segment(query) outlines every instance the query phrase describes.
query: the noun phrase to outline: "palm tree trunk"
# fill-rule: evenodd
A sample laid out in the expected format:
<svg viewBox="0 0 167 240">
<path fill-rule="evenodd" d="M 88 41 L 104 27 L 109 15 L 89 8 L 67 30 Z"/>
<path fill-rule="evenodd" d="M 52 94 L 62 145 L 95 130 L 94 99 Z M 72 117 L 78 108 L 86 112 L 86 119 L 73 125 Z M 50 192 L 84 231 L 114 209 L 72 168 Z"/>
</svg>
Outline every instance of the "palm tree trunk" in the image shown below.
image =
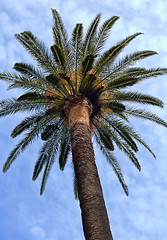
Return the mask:
<svg viewBox="0 0 167 240">
<path fill-rule="evenodd" d="M 86 240 L 113 240 L 109 225 L 109 222 L 106 209 L 101 186 L 95 161 L 93 146 L 91 138 L 90 121 L 90 105 L 86 99 L 84 99 L 71 107 L 68 114 L 69 124 L 71 135 L 71 139 L 72 153 L 74 168 L 75 173 L 77 182 L 78 192 L 80 204 L 82 219 L 84 235 Z"/>
</svg>

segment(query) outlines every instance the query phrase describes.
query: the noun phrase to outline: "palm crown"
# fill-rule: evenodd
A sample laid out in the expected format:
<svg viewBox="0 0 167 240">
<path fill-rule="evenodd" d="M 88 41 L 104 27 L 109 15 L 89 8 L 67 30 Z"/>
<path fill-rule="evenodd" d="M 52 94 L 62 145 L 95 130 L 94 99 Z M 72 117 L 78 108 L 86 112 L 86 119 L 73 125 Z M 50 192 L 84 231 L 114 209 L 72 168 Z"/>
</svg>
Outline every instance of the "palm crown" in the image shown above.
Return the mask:
<svg viewBox="0 0 167 240">
<path fill-rule="evenodd" d="M 83 27 L 80 23 L 76 25 L 72 33 L 72 37 L 68 39 L 68 36 L 59 13 L 52 9 L 54 24 L 53 30 L 54 44 L 49 51 L 31 32 L 27 31 L 15 35 L 19 41 L 37 61 L 38 67 L 23 63 L 15 63 L 14 68 L 19 74 L 1 73 L 0 78 L 10 83 L 9 89 L 18 88 L 24 89 L 27 92 L 16 99 L 2 100 L 0 103 L 0 116 L 3 116 L 21 111 L 27 111 L 33 113 L 14 128 L 11 135 L 14 138 L 25 131 L 27 131 L 23 138 L 17 145 L 10 154 L 4 166 L 3 171 L 6 172 L 11 164 L 22 151 L 36 138 L 40 136 L 44 143 L 41 149 L 34 169 L 33 178 L 34 181 L 45 166 L 41 188 L 41 194 L 43 193 L 46 181 L 56 156 L 58 156 L 60 169 L 64 169 L 67 159 L 71 150 L 70 141 L 70 135 L 68 123 L 66 105 L 67 101 L 72 104 L 82 98 L 86 98 L 89 102 L 91 106 L 90 124 L 92 132 L 97 142 L 108 161 L 112 166 L 124 190 L 128 195 L 128 190 L 126 185 L 117 160 L 112 152 L 116 146 L 125 153 L 138 169 L 142 169 L 135 154 L 138 150 L 137 142 L 143 144 L 150 152 L 155 157 L 154 153 L 129 124 L 128 119 L 129 115 L 150 120 L 167 127 L 167 123 L 159 117 L 144 110 L 128 106 L 128 103 L 135 102 L 163 107 L 162 101 L 152 96 L 136 92 L 129 91 L 129 87 L 145 79 L 167 73 L 167 69 L 164 68 L 148 69 L 133 66 L 137 61 L 153 55 L 158 54 L 154 51 L 138 51 L 128 55 L 121 59 L 117 58 L 124 48 L 134 39 L 143 33 L 136 33 L 119 42 L 107 51 L 101 52 L 109 35 L 111 29 L 119 17 L 114 16 L 105 21 L 99 29 L 98 27 L 101 15 L 99 13 L 91 24 L 85 36 L 83 38 Z M 75 192 L 77 197 L 76 183 L 75 185 Z"/>
</svg>

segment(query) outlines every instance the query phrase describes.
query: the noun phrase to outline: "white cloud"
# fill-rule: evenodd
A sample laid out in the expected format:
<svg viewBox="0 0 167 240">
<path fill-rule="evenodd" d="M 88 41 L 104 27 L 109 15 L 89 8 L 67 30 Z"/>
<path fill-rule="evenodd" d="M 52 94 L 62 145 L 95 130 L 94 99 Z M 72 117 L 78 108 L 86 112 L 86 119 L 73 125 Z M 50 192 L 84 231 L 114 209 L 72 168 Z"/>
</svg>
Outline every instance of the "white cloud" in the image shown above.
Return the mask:
<svg viewBox="0 0 167 240">
<path fill-rule="evenodd" d="M 37 226 L 32 228 L 31 228 L 30 232 L 31 232 L 33 238 L 38 240 L 38 239 L 42 240 L 46 240 L 46 236 L 45 232 L 41 227 Z"/>
</svg>

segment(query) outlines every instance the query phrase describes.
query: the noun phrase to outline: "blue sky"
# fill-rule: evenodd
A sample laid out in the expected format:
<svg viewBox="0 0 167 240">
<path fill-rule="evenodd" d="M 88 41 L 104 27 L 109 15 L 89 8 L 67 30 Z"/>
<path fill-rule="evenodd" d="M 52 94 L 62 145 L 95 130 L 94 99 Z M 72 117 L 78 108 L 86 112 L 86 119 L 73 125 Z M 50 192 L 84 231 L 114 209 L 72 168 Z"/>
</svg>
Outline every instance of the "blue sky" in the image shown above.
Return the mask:
<svg viewBox="0 0 167 240">
<path fill-rule="evenodd" d="M 115 25 L 108 42 L 108 47 L 120 40 L 136 32 L 143 32 L 144 34 L 136 39 L 126 49 L 124 53 L 139 50 L 156 50 L 159 54 L 141 62 L 142 67 L 167 67 L 167 30 L 166 26 L 167 20 L 167 3 L 163 0 L 102 0 L 66 0 L 14 0 L 0 0 L 0 72 L 6 71 L 10 73 L 15 62 L 24 62 L 31 63 L 32 59 L 15 39 L 14 34 L 29 30 L 43 40 L 49 47 L 52 43 L 52 21 L 51 8 L 55 8 L 59 11 L 70 34 L 76 23 L 83 22 L 85 30 L 98 12 L 102 13 L 102 22 L 113 15 L 117 15 L 121 18 Z M 2 167 L 8 155 L 19 139 L 11 139 L 10 134 L 15 125 L 22 120 L 23 114 L 0 119 L 0 227 L 0 240 L 30 240 L 63 240 L 67 239 L 78 240 L 84 240 L 82 229 L 79 204 L 74 198 L 72 183 L 71 161 L 69 161 L 63 173 L 59 171 L 57 163 L 53 168 L 43 196 L 39 196 L 40 178 L 35 182 L 31 180 L 33 168 L 41 142 L 36 142 L 20 156 L 6 174 L 2 174 Z M 101 180 L 112 231 L 115 240 L 133 239 L 148 240 L 166 239 L 167 231 L 167 174 L 167 146 L 167 129 L 161 126 L 141 120 L 132 119 L 132 124 L 154 151 L 157 157 L 156 161 L 142 146 L 138 155 L 143 170 L 139 173 L 126 157 L 117 151 L 117 156 L 120 160 L 120 164 L 129 188 L 130 196 L 126 197 L 115 175 L 95 145 L 97 163 Z M 158 77 L 147 81 L 137 86 L 136 90 L 149 93 L 162 99 L 165 104 L 164 110 L 155 108 L 150 110 L 167 121 L 167 81 L 166 77 Z M 7 98 L 11 96 L 18 96 L 18 90 L 6 91 L 7 87 L 6 83 L 0 82 L 0 99 Z"/>
</svg>

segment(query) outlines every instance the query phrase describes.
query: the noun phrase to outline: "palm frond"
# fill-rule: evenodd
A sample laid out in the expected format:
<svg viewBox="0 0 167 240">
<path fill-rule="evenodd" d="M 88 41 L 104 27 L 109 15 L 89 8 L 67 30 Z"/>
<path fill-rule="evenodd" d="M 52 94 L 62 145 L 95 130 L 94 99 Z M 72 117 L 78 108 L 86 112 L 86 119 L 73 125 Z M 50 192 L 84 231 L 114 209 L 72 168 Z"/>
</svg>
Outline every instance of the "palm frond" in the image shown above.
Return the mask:
<svg viewBox="0 0 167 240">
<path fill-rule="evenodd" d="M 94 55 L 98 54 L 99 52 L 103 47 L 109 35 L 110 31 L 114 24 L 119 18 L 118 16 L 114 16 L 105 21 L 101 27 L 100 27 L 96 40 L 96 42 L 94 50 Z"/>
<path fill-rule="evenodd" d="M 128 188 L 126 184 L 122 173 L 117 160 L 113 154 L 105 148 L 102 146 L 101 145 L 101 149 L 106 158 L 108 162 L 113 168 L 113 169 L 117 176 L 119 181 L 121 184 L 127 196 L 128 196 L 129 192 L 128 194 Z M 97 133 L 94 133 L 95 137 L 96 140 L 99 145 L 99 140 L 96 134 Z"/>
<path fill-rule="evenodd" d="M 113 75 L 113 79 L 117 78 L 118 77 L 120 78 L 129 76 L 130 77 L 137 77 L 143 79 L 154 77 L 160 76 L 166 74 L 167 74 L 167 68 L 152 68 L 148 69 L 139 67 L 131 67 L 129 68 L 119 72 L 118 73 Z"/>
<path fill-rule="evenodd" d="M 114 46 L 102 54 L 100 58 L 97 61 L 94 68 L 95 68 L 95 74 L 98 74 L 101 73 L 108 65 L 109 67 L 111 63 L 112 65 L 119 53 L 135 38 L 142 33 L 137 33 L 130 36 L 128 37 L 122 41 L 118 43 Z"/>
<path fill-rule="evenodd" d="M 45 164 L 45 169 L 43 175 L 40 192 L 40 195 L 42 195 L 44 191 L 46 183 L 47 180 L 52 166 L 54 163 L 56 154 L 58 153 L 59 143 L 60 143 L 63 129 L 63 125 L 61 125 L 61 127 L 55 131 L 53 133 L 51 137 L 47 139 L 41 151 L 38 159 L 36 163 L 33 175 L 33 181 L 34 179 L 35 181 Z"/>
<path fill-rule="evenodd" d="M 25 150 L 28 145 L 32 143 L 35 138 L 38 137 L 39 132 L 40 132 L 42 127 L 47 123 L 47 119 L 45 118 L 43 118 L 37 122 L 36 123 L 36 124 L 24 137 L 11 152 L 7 160 L 4 165 L 3 170 L 3 172 L 6 172 L 9 168 L 10 166 L 19 155 L 19 154 Z"/>
<path fill-rule="evenodd" d="M 66 72 L 67 62 L 66 62 L 63 50 L 56 44 L 52 46 L 51 45 L 51 50 L 53 54 L 54 58 L 55 61 L 57 65 L 61 68 L 64 73 Z"/>
<path fill-rule="evenodd" d="M 60 138 L 61 137 L 56 134 L 58 133 L 55 133 L 53 137 L 48 139 L 44 144 L 41 150 L 40 151 L 38 159 L 35 165 L 35 166 L 32 179 L 35 180 L 36 180 L 45 165 L 45 168 L 42 179 L 41 187 L 40 191 L 40 195 L 42 195 L 44 191 L 47 179 L 50 172 L 52 166 L 55 160 L 55 156 L 56 156 L 58 150 L 58 146 Z"/>
<path fill-rule="evenodd" d="M 141 109 L 136 109 L 128 107 L 129 108 L 126 108 L 124 112 L 128 115 L 132 115 L 132 116 L 146 119 L 157 123 L 166 127 L 167 127 L 167 122 L 166 122 L 162 119 L 156 115 L 149 112 L 145 110 Z"/>
<path fill-rule="evenodd" d="M 58 125 L 56 124 L 51 124 L 47 125 L 45 129 L 44 128 L 44 132 L 43 130 L 41 134 L 41 139 L 44 141 L 48 140 L 51 136 L 52 137 L 53 134 L 56 130 L 56 133 L 59 129 Z"/>
<path fill-rule="evenodd" d="M 55 90 L 56 85 L 54 86 L 49 83 L 46 79 L 47 78 L 34 78 L 26 77 L 22 75 L 16 74 L 4 73 L 0 73 L 0 79 L 9 83 L 10 83 L 8 90 L 11 89 L 16 88 L 20 88 L 26 90 L 36 90 L 38 92 L 45 92 L 46 90 L 46 89 L 50 88 Z"/>
<path fill-rule="evenodd" d="M 125 109 L 126 108 L 125 105 L 117 101 L 113 100 L 112 101 L 107 104 L 107 105 L 112 111 L 116 113 L 123 112 Z"/>
<path fill-rule="evenodd" d="M 114 80 L 112 80 L 108 83 L 107 88 L 107 90 L 116 89 L 124 88 L 135 85 L 137 83 L 141 81 L 141 79 L 140 78 L 128 77 L 121 77 L 123 78 L 118 78 Z"/>
<path fill-rule="evenodd" d="M 44 93 L 45 92 L 47 88 L 45 84 L 41 83 L 42 82 L 37 79 L 30 79 L 23 77 L 21 81 L 17 80 L 13 83 L 9 85 L 8 90 L 14 89 L 15 88 L 19 88 L 23 90 L 27 90 L 34 91 L 41 93 Z"/>
<path fill-rule="evenodd" d="M 120 142 L 121 150 L 124 151 L 124 152 L 129 158 L 136 168 L 140 171 L 141 171 L 141 167 L 139 162 L 136 156 L 135 155 L 135 154 L 129 146 L 129 145 L 124 142 Z"/>
<path fill-rule="evenodd" d="M 70 134 L 68 129 L 66 127 L 63 131 L 60 144 L 59 151 L 59 164 L 60 170 L 64 170 L 65 165 L 67 161 L 69 153 L 70 153 Z"/>
<path fill-rule="evenodd" d="M 156 160 L 156 156 L 155 155 L 150 148 L 140 136 L 135 130 L 128 125 L 126 124 L 124 124 L 124 126 L 131 136 L 132 137 L 135 139 L 147 149 L 152 155 Z"/>
<path fill-rule="evenodd" d="M 118 91 L 114 91 L 114 99 L 118 101 L 121 101 L 125 102 L 123 101 L 132 102 L 137 102 L 143 104 L 148 104 L 161 107 L 162 109 L 164 105 L 162 101 L 159 99 L 155 97 L 145 94 L 143 94 L 135 92 L 128 92 Z"/>
<path fill-rule="evenodd" d="M 85 76 L 88 71 L 92 69 L 93 64 L 94 60 L 94 56 L 92 54 L 88 54 L 90 55 L 87 55 L 84 59 L 82 63 L 82 70 L 83 78 Z"/>
<path fill-rule="evenodd" d="M 77 181 L 76 176 L 74 171 L 74 173 L 73 176 L 74 174 L 73 179 L 73 186 L 75 198 L 77 200 L 79 200 L 78 192 Z"/>
<path fill-rule="evenodd" d="M 47 143 L 45 143 L 39 153 L 39 156 L 37 160 L 34 168 L 32 180 L 34 180 L 35 181 L 39 175 L 43 168 L 46 164 L 47 160 L 47 156 L 48 156 L 47 152 L 46 148 L 47 150 Z"/>
<path fill-rule="evenodd" d="M 82 50 L 83 54 L 83 58 L 85 58 L 88 54 L 92 54 L 94 51 L 94 46 L 96 38 L 96 34 L 98 25 L 101 17 L 101 14 L 98 14 L 91 24 L 86 34 L 85 39 L 83 43 Z"/>
<path fill-rule="evenodd" d="M 68 35 L 66 30 L 64 24 L 60 15 L 56 10 L 57 9 L 52 9 L 52 12 L 54 23 L 53 31 L 54 39 L 55 44 L 58 45 L 64 54 L 65 61 L 67 65 L 66 67 L 69 71 L 70 67 L 71 61 L 71 55 L 70 57 L 71 52 L 70 52 L 71 50 L 68 38 Z"/>
<path fill-rule="evenodd" d="M 156 158 L 155 154 L 154 154 L 150 148 L 140 136 L 133 128 L 129 126 L 130 125 L 126 123 L 122 121 L 121 120 L 122 127 L 128 132 L 131 137 L 135 139 L 141 144 L 151 153 L 154 158 Z M 123 142 L 120 137 L 116 135 L 116 133 L 110 129 L 111 133 L 110 133 L 113 138 L 114 134 L 115 136 L 113 139 L 116 143 L 120 149 L 125 151 L 125 153 L 128 153 L 129 150 L 128 151 L 126 150 L 128 146 L 128 150 L 129 148 L 128 145 Z M 105 118 L 104 120 L 106 120 Z M 130 155 L 132 155 L 131 153 Z M 108 120 L 107 121 L 108 123 Z"/>
<path fill-rule="evenodd" d="M 41 80 L 45 78 L 44 74 L 40 70 L 35 68 L 33 65 L 29 64 L 21 63 L 21 62 L 19 63 L 15 63 L 14 67 L 12 68 L 14 69 L 21 73 L 22 74 L 26 77 L 31 78 L 37 78 L 41 79 Z"/>
<path fill-rule="evenodd" d="M 73 50 L 74 59 L 75 71 L 75 88 L 77 91 L 77 74 L 78 64 L 80 61 L 80 55 L 82 43 L 83 31 L 83 25 L 78 23 L 74 29 L 72 35 L 72 39 L 71 39 Z"/>
<path fill-rule="evenodd" d="M 15 83 L 15 81 L 22 81 L 22 79 L 23 79 L 21 75 L 8 73 L 0 73 L 0 79 L 6 82 L 11 83 Z"/>
<path fill-rule="evenodd" d="M 110 135 L 107 128 L 103 126 L 100 127 L 96 126 L 97 133 L 96 138 L 98 138 L 98 142 L 102 144 L 101 145 L 111 151 L 115 150 L 114 149 L 114 146 Z"/>
<path fill-rule="evenodd" d="M 134 165 L 140 172 L 141 168 L 141 167 L 136 156 L 135 155 L 135 154 L 132 149 L 120 135 L 119 133 L 114 130 L 110 128 L 108 131 L 108 135 L 109 133 L 112 139 L 116 144 L 119 149 L 125 153 Z"/>
<path fill-rule="evenodd" d="M 45 100 L 44 99 L 47 101 L 56 99 L 52 96 L 47 96 L 34 92 L 29 92 L 27 93 L 26 93 L 20 96 L 17 100 L 18 101 L 22 101 L 26 100 L 31 101 L 35 101 L 41 99 Z"/>
<path fill-rule="evenodd" d="M 102 118 L 109 124 L 110 128 L 112 127 L 120 136 L 136 153 L 138 150 L 138 148 L 136 144 L 132 138 L 129 132 L 128 131 L 128 130 L 124 124 L 121 120 L 115 117 L 111 118 L 112 119 L 108 119 L 104 117 Z"/>
<path fill-rule="evenodd" d="M 55 71 L 55 66 L 49 53 L 46 47 L 43 42 L 39 41 L 30 31 L 26 31 L 24 32 L 19 34 L 15 34 L 16 39 L 26 48 L 31 55 L 35 58 L 39 65 L 40 66 L 44 69 L 45 69 L 45 71 L 50 73 Z"/>
<path fill-rule="evenodd" d="M 64 81 L 63 83 L 62 78 L 63 80 L 65 75 L 59 73 L 58 75 L 52 74 L 51 74 L 46 77 L 46 81 L 49 83 L 48 87 L 46 85 L 47 91 L 47 92 L 54 96 L 57 95 L 57 97 L 61 98 L 61 99 L 65 97 L 68 92 L 67 88 L 66 87 L 66 82 L 64 85 Z M 50 89 L 48 89 L 49 86 Z"/>
<path fill-rule="evenodd" d="M 46 100 L 42 101 L 43 100 L 33 101 L 35 102 L 29 101 L 17 101 L 17 99 L 16 99 L 12 98 L 14 99 L 2 100 L 0 103 L 0 117 L 5 116 L 10 114 L 14 114 L 18 112 L 30 111 L 35 111 L 40 112 L 38 111 L 44 110 L 44 109 L 48 104 Z"/>
<path fill-rule="evenodd" d="M 38 114 L 35 114 L 35 115 L 25 118 L 23 121 L 14 128 L 11 134 L 11 137 L 14 138 L 21 134 L 24 131 L 28 129 L 38 122 L 39 121 L 40 121 L 43 116 Z"/>
<path fill-rule="evenodd" d="M 40 160 L 46 161 L 45 169 L 43 174 L 41 186 L 40 191 L 40 195 L 42 195 L 44 191 L 46 183 L 47 180 L 52 166 L 53 166 L 55 159 L 55 157 L 57 153 L 57 143 L 58 145 L 57 141 L 53 141 L 56 139 L 53 138 L 49 140 L 48 140 L 46 144 L 45 145 L 47 144 L 47 146 L 45 146 L 46 154 L 46 159 L 42 159 Z M 32 176 L 34 177 L 33 180 L 34 180 L 36 176 Z M 40 167 L 38 170 L 39 171 Z"/>
<path fill-rule="evenodd" d="M 60 15 L 56 9 L 51 9 L 52 11 L 54 23 L 54 29 L 57 31 L 58 35 L 57 37 L 57 33 L 55 36 L 54 34 L 55 40 L 55 44 L 58 44 L 60 46 L 63 51 L 67 51 L 69 46 L 68 45 L 68 35 L 66 29 L 65 30 L 64 24 Z"/>
<path fill-rule="evenodd" d="M 81 75 L 82 77 L 80 81 L 79 91 L 82 92 L 84 88 L 85 91 L 85 85 L 86 87 L 89 80 L 88 81 L 86 81 L 86 75 L 92 68 L 94 60 L 94 56 L 91 54 L 90 54 L 86 56 L 82 63 L 81 68 Z M 90 76 L 89 74 L 88 79 L 89 79 L 89 75 Z"/>
<path fill-rule="evenodd" d="M 109 74 L 108 74 L 101 80 L 103 81 L 116 73 L 118 73 L 120 71 L 124 70 L 125 68 L 134 64 L 138 61 L 144 59 L 153 55 L 157 54 L 158 53 L 154 51 L 150 51 L 148 50 L 146 51 L 138 51 L 131 54 L 127 55 L 121 60 L 117 61 L 119 62 L 115 64 L 112 68 L 112 69 Z"/>
<path fill-rule="evenodd" d="M 53 160 L 55 156 L 56 153 L 57 155 L 59 141 L 60 139 L 60 133 L 59 135 L 56 131 L 52 138 L 49 138 L 43 145 L 39 153 L 39 156 L 36 162 L 34 169 L 32 180 L 36 180 L 42 170 L 44 166 L 48 164 L 48 167 L 45 168 L 48 169 L 49 165 L 53 163 Z M 47 176 L 45 176 L 46 178 L 42 180 L 44 181 L 43 186 L 43 188 L 46 182 L 46 179 L 48 175 L 48 171 L 47 173 Z M 46 175 L 46 173 L 43 174 Z"/>
</svg>

